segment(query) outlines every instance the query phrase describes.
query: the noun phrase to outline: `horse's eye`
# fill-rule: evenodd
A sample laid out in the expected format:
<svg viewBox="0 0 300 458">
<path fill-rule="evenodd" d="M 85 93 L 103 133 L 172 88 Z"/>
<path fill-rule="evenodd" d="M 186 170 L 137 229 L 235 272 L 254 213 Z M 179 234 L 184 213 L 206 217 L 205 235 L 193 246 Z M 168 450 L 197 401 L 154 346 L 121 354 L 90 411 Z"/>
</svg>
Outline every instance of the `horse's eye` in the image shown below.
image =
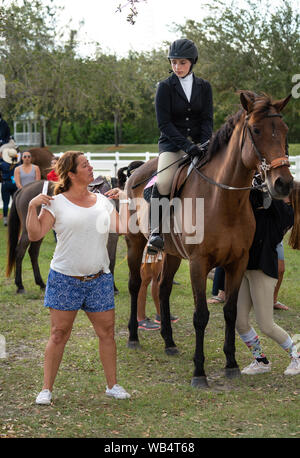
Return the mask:
<svg viewBox="0 0 300 458">
<path fill-rule="evenodd" d="M 254 133 L 258 135 L 259 133 L 260 135 L 260 130 L 258 128 L 254 127 L 253 132 L 254 130 Z"/>
</svg>

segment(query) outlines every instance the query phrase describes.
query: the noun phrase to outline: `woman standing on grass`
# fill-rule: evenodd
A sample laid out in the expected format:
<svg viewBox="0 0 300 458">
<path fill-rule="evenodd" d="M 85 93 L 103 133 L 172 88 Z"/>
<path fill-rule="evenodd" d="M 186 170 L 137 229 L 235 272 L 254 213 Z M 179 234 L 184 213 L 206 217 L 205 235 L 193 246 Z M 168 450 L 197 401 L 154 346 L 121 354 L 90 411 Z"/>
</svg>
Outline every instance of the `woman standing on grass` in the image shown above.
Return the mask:
<svg viewBox="0 0 300 458">
<path fill-rule="evenodd" d="M 86 186 L 93 181 L 93 169 L 82 152 L 68 151 L 60 158 L 56 167 L 60 179 L 56 185 L 53 197 L 41 194 L 31 200 L 28 211 L 27 222 L 28 237 L 32 241 L 40 240 L 52 227 L 57 235 L 57 245 L 51 262 L 45 295 L 44 305 L 50 309 L 51 325 L 51 335 L 46 347 L 44 367 L 44 385 L 36 400 L 36 404 L 51 404 L 52 389 L 63 354 L 65 346 L 70 336 L 74 320 L 79 309 L 84 310 L 91 322 L 99 339 L 99 352 L 107 382 L 106 395 L 120 400 L 131 397 L 117 382 L 116 371 L 116 346 L 114 338 L 114 326 L 115 322 L 113 277 L 109 270 L 109 259 L 106 246 L 109 232 L 127 233 L 128 203 L 125 192 L 116 187 L 105 194 L 111 199 L 120 199 L 120 215 L 116 212 L 114 207 L 106 196 L 89 192 Z M 36 209 L 43 205 L 39 217 Z"/>
<path fill-rule="evenodd" d="M 241 338 L 251 351 L 254 358 L 250 365 L 243 369 L 241 373 L 249 375 L 264 373 L 271 371 L 271 365 L 262 348 L 259 337 L 250 323 L 250 312 L 253 307 L 256 320 L 262 332 L 273 340 L 285 350 L 290 358 L 290 363 L 284 373 L 286 375 L 295 375 L 300 374 L 300 356 L 296 346 L 288 333 L 273 321 L 274 290 L 278 279 L 278 255 L 276 249 L 277 244 L 282 240 L 286 231 L 293 226 L 290 245 L 295 249 L 300 249 L 299 232 L 299 204 L 300 188 L 296 181 L 291 196 L 291 206 L 288 198 L 285 202 L 281 200 L 272 200 L 270 208 L 264 208 L 262 194 L 259 190 L 251 190 L 250 198 L 256 221 L 256 230 L 249 254 L 249 262 L 240 287 L 237 305 L 236 329 Z"/>
<path fill-rule="evenodd" d="M 19 189 L 23 187 L 27 184 L 32 182 L 36 180 L 41 180 L 41 173 L 39 167 L 36 165 L 32 164 L 31 159 L 31 153 L 27 151 L 28 152 L 23 152 L 22 157 L 23 164 L 15 168 L 14 177 L 16 185 Z"/>
</svg>

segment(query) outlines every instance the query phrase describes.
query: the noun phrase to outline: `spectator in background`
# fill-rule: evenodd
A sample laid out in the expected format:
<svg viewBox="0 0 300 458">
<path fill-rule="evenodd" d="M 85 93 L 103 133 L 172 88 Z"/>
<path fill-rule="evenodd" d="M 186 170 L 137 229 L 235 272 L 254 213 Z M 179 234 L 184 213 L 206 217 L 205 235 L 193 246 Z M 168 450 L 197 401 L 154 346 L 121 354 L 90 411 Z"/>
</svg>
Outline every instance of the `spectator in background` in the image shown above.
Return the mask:
<svg viewBox="0 0 300 458">
<path fill-rule="evenodd" d="M 218 266 L 215 269 L 213 281 L 212 296 L 211 298 L 207 300 L 207 303 L 211 304 L 222 303 L 225 301 L 225 272 L 223 268 Z"/>
<path fill-rule="evenodd" d="M 161 323 L 159 293 L 159 283 L 163 262 L 163 255 L 160 251 L 155 255 L 149 255 L 147 252 L 147 244 L 144 250 L 140 271 L 141 277 L 141 284 L 137 301 L 137 310 L 138 328 L 144 330 L 159 330 Z M 151 293 L 156 309 L 156 315 L 154 321 L 146 316 L 146 307 L 147 289 L 150 283 L 151 281 Z M 175 323 L 180 319 L 176 316 L 170 315 L 171 323 Z"/>
<path fill-rule="evenodd" d="M 17 152 L 13 149 L 4 148 L 2 153 L 0 153 L 0 170 L 2 178 L 1 195 L 3 203 L 3 218 L 4 226 L 7 226 L 7 218 L 10 198 L 12 198 L 14 194 L 17 189 L 14 179 L 14 171 L 17 165 Z"/>
<path fill-rule="evenodd" d="M 58 157 L 57 159 L 56 157 L 51 160 L 51 166 L 52 170 L 47 174 L 47 180 L 50 181 L 56 182 L 60 179 L 59 178 L 55 170 L 56 165 L 58 161 Z"/>
<path fill-rule="evenodd" d="M 140 270 L 141 276 L 141 284 L 137 301 L 137 310 L 138 328 L 144 330 L 160 330 L 160 323 L 156 323 L 146 316 L 146 308 L 147 290 L 151 281 L 151 293 L 156 309 L 156 317 L 160 317 L 159 290 L 159 278 L 162 267 L 162 253 L 160 252 L 156 255 L 148 255 L 146 252 L 147 248 L 144 249 L 142 262 Z"/>
<path fill-rule="evenodd" d="M 41 180 L 41 173 L 39 167 L 36 165 L 32 164 L 31 160 L 31 156 L 30 152 L 22 152 L 22 158 L 23 164 L 15 168 L 14 176 L 16 185 L 19 189 L 23 187 L 27 184 L 32 182 L 36 180 Z"/>
</svg>

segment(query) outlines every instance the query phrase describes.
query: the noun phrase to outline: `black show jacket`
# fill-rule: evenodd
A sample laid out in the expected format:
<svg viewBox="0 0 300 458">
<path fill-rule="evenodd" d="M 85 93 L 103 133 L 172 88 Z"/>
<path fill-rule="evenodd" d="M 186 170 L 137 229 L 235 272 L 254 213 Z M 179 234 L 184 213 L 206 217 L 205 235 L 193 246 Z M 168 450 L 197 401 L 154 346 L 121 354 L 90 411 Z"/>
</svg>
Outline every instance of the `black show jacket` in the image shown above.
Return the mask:
<svg viewBox="0 0 300 458">
<path fill-rule="evenodd" d="M 161 132 L 159 140 L 159 151 L 176 152 L 180 150 L 187 152 L 188 148 L 194 143 L 203 143 L 211 137 L 213 129 L 213 110 L 212 91 L 210 83 L 204 79 L 193 76 L 193 83 L 190 103 L 187 99 L 178 77 L 173 73 L 169 78 L 159 83 L 156 95 L 155 102 L 156 114 L 158 126 Z M 189 136 L 192 140 L 188 139 Z"/>
</svg>

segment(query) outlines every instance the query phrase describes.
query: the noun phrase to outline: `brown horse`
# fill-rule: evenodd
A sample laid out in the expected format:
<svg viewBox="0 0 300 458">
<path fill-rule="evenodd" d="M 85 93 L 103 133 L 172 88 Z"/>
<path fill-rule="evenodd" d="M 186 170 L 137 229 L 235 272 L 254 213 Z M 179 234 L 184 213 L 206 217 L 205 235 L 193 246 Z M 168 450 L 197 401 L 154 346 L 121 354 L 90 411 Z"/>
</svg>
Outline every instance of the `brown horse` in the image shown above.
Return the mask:
<svg viewBox="0 0 300 458">
<path fill-rule="evenodd" d="M 206 300 L 206 282 L 208 273 L 214 266 L 223 266 L 226 273 L 226 301 L 223 308 L 226 326 L 225 333 L 224 352 L 226 356 L 225 372 L 228 377 L 239 375 L 239 370 L 235 357 L 235 329 L 237 297 L 243 274 L 246 269 L 249 251 L 255 231 L 255 222 L 249 198 L 250 189 L 255 170 L 260 170 L 272 196 L 276 198 L 283 198 L 290 193 L 293 181 L 286 155 L 286 138 L 287 128 L 280 113 L 291 97 L 273 102 L 268 96 L 258 95 L 249 91 L 242 91 L 239 96 L 243 108 L 230 118 L 213 137 L 210 144 L 207 160 L 201 162 L 200 166 L 190 166 L 191 170 L 187 178 L 187 165 L 180 168 L 174 180 L 171 197 L 181 197 L 183 220 L 197 220 L 196 205 L 197 201 L 203 204 L 204 229 L 202 237 L 197 241 L 190 241 L 190 230 L 186 230 L 184 223 L 181 235 L 176 235 L 173 227 L 175 210 L 171 214 L 171 231 L 164 233 L 165 253 L 160 285 L 161 333 L 164 340 L 166 353 L 172 355 L 178 352 L 172 336 L 169 302 L 174 276 L 183 257 L 189 260 L 191 281 L 195 305 L 193 321 L 196 334 L 196 345 L 194 357 L 195 366 L 192 387 L 207 387 L 207 382 L 204 366 L 204 334 L 209 318 L 209 312 Z M 126 238 L 128 248 L 129 282 L 129 289 L 131 297 L 131 309 L 128 348 L 134 348 L 139 345 L 137 327 L 137 298 L 141 282 L 140 273 L 140 266 L 147 235 L 145 228 L 140 226 L 142 230 L 129 232 Z M 137 169 L 127 183 L 128 196 L 133 199 L 132 206 L 138 201 L 136 208 L 138 223 L 148 211 L 147 204 L 143 199 L 144 181 L 157 171 L 157 159 L 153 159 Z M 191 200 L 193 204 L 189 218 L 185 218 L 184 206 Z M 131 209 L 132 217 L 136 209 Z"/>
<path fill-rule="evenodd" d="M 51 168 L 51 161 L 54 157 L 53 153 L 47 148 L 45 147 L 41 148 L 37 147 L 35 148 L 30 148 L 28 151 L 30 152 L 32 160 L 32 163 L 38 166 L 39 166 L 41 173 L 41 177 L 42 179 L 46 179 L 48 173 L 50 172 Z"/>
<path fill-rule="evenodd" d="M 41 179 L 46 179 L 47 175 L 51 169 L 51 161 L 54 156 L 52 152 L 46 147 L 41 148 L 39 147 L 29 148 L 28 150 L 31 154 L 32 163 L 36 165 L 40 168 L 41 174 Z M 5 148 L 9 148 L 13 153 L 14 150 L 16 154 L 21 153 L 20 149 L 12 138 L 9 142 L 1 147 L 1 151 L 5 149 Z"/>
<path fill-rule="evenodd" d="M 36 284 L 40 286 L 41 290 L 45 288 L 45 284 L 41 276 L 38 262 L 39 252 L 43 239 L 35 242 L 29 242 L 26 226 L 26 220 L 29 202 L 42 191 L 44 181 L 40 180 L 29 184 L 16 191 L 10 211 L 8 222 L 8 253 L 6 273 L 7 278 L 11 275 L 13 269 L 15 269 L 15 283 L 17 287 L 17 293 L 24 293 L 25 291 L 22 280 L 22 264 L 27 248 L 29 247 L 28 251 L 31 261 Z M 108 239 L 108 243 L 107 247 L 110 261 L 110 270 L 114 275 L 114 271 L 118 238 L 116 234 L 111 233 Z M 98 177 L 94 182 L 90 184 L 89 189 L 95 193 L 99 192 L 103 193 L 107 191 L 111 186 L 104 177 Z M 54 183 L 49 181 L 48 195 L 53 195 L 54 187 Z M 114 283 L 115 295 L 119 291 Z"/>
<path fill-rule="evenodd" d="M 45 289 L 45 284 L 41 276 L 38 261 L 39 252 L 43 239 L 35 242 L 30 242 L 26 228 L 26 219 L 30 200 L 42 192 L 44 180 L 39 180 L 28 184 L 17 190 L 14 196 L 12 205 L 9 213 L 8 224 L 8 254 L 6 272 L 8 278 L 11 274 L 13 269 L 15 269 L 15 283 L 17 287 L 17 293 L 24 293 L 25 291 L 22 281 L 22 264 L 27 248 L 29 247 L 28 251 L 30 258 L 36 283 L 41 289 Z M 53 195 L 54 186 L 54 182 L 49 182 L 48 194 Z"/>
</svg>

